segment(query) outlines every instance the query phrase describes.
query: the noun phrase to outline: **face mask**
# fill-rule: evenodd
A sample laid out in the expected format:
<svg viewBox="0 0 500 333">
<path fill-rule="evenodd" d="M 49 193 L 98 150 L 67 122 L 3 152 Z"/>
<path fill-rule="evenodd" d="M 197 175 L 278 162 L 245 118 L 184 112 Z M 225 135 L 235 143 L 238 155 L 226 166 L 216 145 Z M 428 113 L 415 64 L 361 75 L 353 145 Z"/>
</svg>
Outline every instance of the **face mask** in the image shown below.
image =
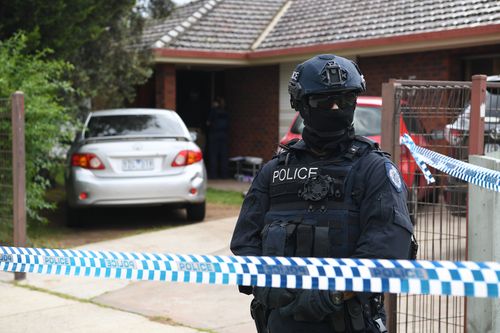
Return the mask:
<svg viewBox="0 0 500 333">
<path fill-rule="evenodd" d="M 352 93 L 341 95 L 312 95 L 307 97 L 307 106 L 303 113 L 304 122 L 306 127 L 308 127 L 319 136 L 329 137 L 338 135 L 343 133 L 343 131 L 351 126 L 353 121 L 354 110 L 356 105 L 356 95 Z"/>
</svg>

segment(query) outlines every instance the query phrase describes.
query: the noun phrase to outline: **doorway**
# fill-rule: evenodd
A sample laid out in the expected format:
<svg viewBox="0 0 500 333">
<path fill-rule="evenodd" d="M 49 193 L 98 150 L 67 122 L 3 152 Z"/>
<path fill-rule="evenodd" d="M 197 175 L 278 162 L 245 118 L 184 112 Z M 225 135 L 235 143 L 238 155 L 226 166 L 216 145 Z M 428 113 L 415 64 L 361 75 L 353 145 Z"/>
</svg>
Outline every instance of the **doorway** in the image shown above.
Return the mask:
<svg viewBox="0 0 500 333">
<path fill-rule="evenodd" d="M 224 71 L 182 69 L 176 70 L 176 111 L 183 120 L 190 131 L 198 133 L 196 142 L 200 147 L 205 155 L 206 147 L 206 124 L 212 101 L 217 97 L 224 97 L 225 86 L 224 83 Z"/>
</svg>

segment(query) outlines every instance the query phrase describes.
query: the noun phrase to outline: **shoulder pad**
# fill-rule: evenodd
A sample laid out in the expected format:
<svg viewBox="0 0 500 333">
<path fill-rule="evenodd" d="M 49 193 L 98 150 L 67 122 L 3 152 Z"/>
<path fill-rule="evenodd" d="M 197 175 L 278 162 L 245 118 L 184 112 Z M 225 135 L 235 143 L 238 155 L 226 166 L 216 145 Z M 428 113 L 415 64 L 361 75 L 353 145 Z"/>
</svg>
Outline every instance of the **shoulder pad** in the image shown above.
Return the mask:
<svg viewBox="0 0 500 333">
<path fill-rule="evenodd" d="M 379 143 L 366 137 L 356 135 L 354 139 L 361 142 L 368 144 L 372 149 L 373 150 L 380 150 L 380 146 Z"/>
<path fill-rule="evenodd" d="M 376 150 L 372 151 L 383 157 L 385 157 L 391 159 L 391 154 L 387 152 L 383 151 L 379 149 L 380 150 Z"/>
</svg>

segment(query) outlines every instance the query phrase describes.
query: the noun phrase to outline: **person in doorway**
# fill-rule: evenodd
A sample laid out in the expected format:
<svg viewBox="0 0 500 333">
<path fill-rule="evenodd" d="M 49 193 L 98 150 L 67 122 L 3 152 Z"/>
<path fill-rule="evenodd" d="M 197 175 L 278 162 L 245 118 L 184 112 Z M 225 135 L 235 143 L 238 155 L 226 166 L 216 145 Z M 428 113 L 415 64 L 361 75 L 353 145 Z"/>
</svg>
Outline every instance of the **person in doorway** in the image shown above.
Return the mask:
<svg viewBox="0 0 500 333">
<path fill-rule="evenodd" d="M 224 98 L 218 97 L 213 102 L 207 119 L 208 145 L 209 166 L 208 167 L 208 176 L 213 179 L 218 178 L 228 178 L 229 174 L 228 167 L 229 169 L 228 160 L 228 145 L 229 119 L 229 115 L 225 108 Z"/>
<path fill-rule="evenodd" d="M 304 118 L 303 140 L 292 142 L 263 167 L 253 182 L 245 198 L 231 241 L 231 250 L 235 255 L 358 258 L 408 259 L 412 250 L 411 241 L 413 230 L 406 204 L 407 190 L 400 173 L 387 154 L 379 149 L 378 144 L 364 137 L 356 136 L 353 121 L 357 95 L 365 91 L 365 81 L 357 65 L 350 60 L 330 54 L 316 56 L 298 65 L 292 74 L 288 87 L 292 106 Z M 254 295 L 251 310 L 259 332 L 282 333 L 291 332 L 385 332 L 385 317 L 382 294 L 317 290 L 250 287 L 240 286 L 240 292 Z"/>
</svg>

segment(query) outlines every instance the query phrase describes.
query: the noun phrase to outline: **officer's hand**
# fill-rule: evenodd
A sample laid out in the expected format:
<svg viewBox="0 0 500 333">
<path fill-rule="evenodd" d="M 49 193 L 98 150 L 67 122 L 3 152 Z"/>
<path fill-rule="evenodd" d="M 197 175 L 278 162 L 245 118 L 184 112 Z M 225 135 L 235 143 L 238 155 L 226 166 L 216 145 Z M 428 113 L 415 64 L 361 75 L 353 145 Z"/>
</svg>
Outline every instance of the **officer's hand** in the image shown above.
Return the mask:
<svg viewBox="0 0 500 333">
<path fill-rule="evenodd" d="M 323 320 L 328 315 L 339 309 L 338 306 L 334 304 L 330 298 L 329 291 L 323 290 L 302 290 L 297 295 L 294 302 L 280 309 L 280 314 L 284 316 L 293 316 L 296 321 L 303 321 L 318 322 Z"/>
<path fill-rule="evenodd" d="M 259 302 L 263 304 L 270 309 L 278 308 L 286 305 L 290 303 L 294 300 L 295 296 L 290 290 L 282 288 L 258 287 L 254 287 L 253 292 L 254 296 Z"/>
</svg>

